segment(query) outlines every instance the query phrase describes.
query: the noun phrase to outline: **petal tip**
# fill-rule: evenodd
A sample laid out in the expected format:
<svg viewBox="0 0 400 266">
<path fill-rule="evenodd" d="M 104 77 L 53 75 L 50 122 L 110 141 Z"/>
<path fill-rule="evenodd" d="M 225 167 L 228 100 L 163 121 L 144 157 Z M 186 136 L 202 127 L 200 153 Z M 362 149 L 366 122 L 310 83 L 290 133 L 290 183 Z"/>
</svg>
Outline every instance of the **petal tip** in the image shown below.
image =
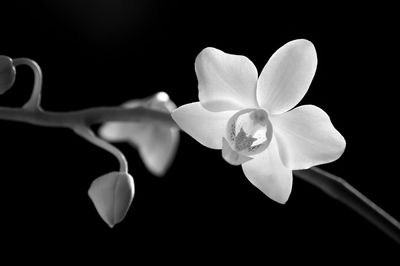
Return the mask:
<svg viewBox="0 0 400 266">
<path fill-rule="evenodd" d="M 207 47 L 203 49 L 202 49 L 196 57 L 195 60 L 195 68 L 196 72 L 201 65 L 202 61 L 207 59 L 207 57 L 212 56 L 216 54 L 224 53 L 224 52 L 216 48 L 212 47 Z"/>
<path fill-rule="evenodd" d="M 216 112 L 220 111 L 237 110 L 247 106 L 257 106 L 256 95 L 256 91 L 258 75 L 256 67 L 247 57 L 239 55 L 226 53 L 218 49 L 211 47 L 207 47 L 202 50 L 195 59 L 195 70 L 198 82 L 198 86 L 199 92 L 198 96 L 200 101 L 207 110 Z"/>
<path fill-rule="evenodd" d="M 270 149 L 261 153 L 251 161 L 242 164 L 243 171 L 248 180 L 264 194 L 269 198 L 281 204 L 285 204 L 291 194 L 293 181 L 293 175 L 292 171 L 283 165 L 279 156 L 275 141 L 273 139 Z"/>
<path fill-rule="evenodd" d="M 346 149 L 346 140 L 334 126 L 331 121 L 327 113 L 320 108 L 314 105 L 302 105 L 274 119 L 273 122 L 276 130 L 275 135 L 279 144 L 280 157 L 285 166 L 293 170 L 307 169 L 317 165 L 329 163 L 338 160 Z"/>
<path fill-rule="evenodd" d="M 335 160 L 339 159 L 342 156 L 346 149 L 347 145 L 347 143 L 344 137 L 337 131 L 338 137 L 338 145 L 339 149 L 338 147 L 337 158 Z"/>
<path fill-rule="evenodd" d="M 214 47 L 208 46 L 210 47 L 206 47 L 200 51 L 199 55 L 207 53 L 216 53 L 214 52 L 218 53 L 222 52 L 222 51 Z"/>
<path fill-rule="evenodd" d="M 277 198 L 273 199 L 274 201 L 282 205 L 285 205 L 286 204 L 288 200 L 290 195 L 287 196 L 289 197 L 283 198 Z"/>
<path fill-rule="evenodd" d="M 303 56 L 307 56 L 310 58 L 312 58 L 311 63 L 313 60 L 315 64 L 317 61 L 317 54 L 316 49 L 313 43 L 310 41 L 306 39 L 297 39 L 289 42 L 285 45 L 283 46 L 289 46 L 291 50 L 292 49 L 298 53 L 305 55 Z"/>
<path fill-rule="evenodd" d="M 288 44 L 292 44 L 294 46 L 301 47 L 301 46 L 305 48 L 314 49 L 315 51 L 315 47 L 314 45 L 310 40 L 302 38 L 298 39 L 296 39 L 288 43 Z"/>
<path fill-rule="evenodd" d="M 123 220 L 131 204 L 135 190 L 132 176 L 127 173 L 121 172 L 111 172 L 94 180 L 91 185 L 88 191 L 88 195 L 100 216 L 107 225 L 112 228 L 116 224 Z"/>
<path fill-rule="evenodd" d="M 278 203 L 282 205 L 286 204 L 290 197 L 292 186 L 290 186 L 290 188 L 289 192 L 285 194 L 271 195 L 267 196 L 271 199 Z"/>
</svg>

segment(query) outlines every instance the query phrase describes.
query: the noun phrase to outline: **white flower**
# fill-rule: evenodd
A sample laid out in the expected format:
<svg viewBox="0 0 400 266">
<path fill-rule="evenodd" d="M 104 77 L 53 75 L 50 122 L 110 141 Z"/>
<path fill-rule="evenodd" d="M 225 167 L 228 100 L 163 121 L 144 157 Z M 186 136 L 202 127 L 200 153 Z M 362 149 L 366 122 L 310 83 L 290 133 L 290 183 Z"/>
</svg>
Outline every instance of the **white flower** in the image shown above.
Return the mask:
<svg viewBox="0 0 400 266">
<path fill-rule="evenodd" d="M 142 159 L 148 170 L 153 174 L 157 176 L 163 176 L 174 159 L 179 140 L 179 132 L 176 128 L 172 128 L 167 126 L 148 121 L 140 123 L 130 122 L 112 122 L 106 123 L 99 129 L 99 135 L 103 138 L 109 141 L 118 142 L 128 141 L 132 145 L 137 148 Z M 145 100 L 135 100 L 125 103 L 123 106 L 127 108 L 132 108 L 140 106 L 144 106 L 151 109 L 163 111 L 168 113 L 177 108 L 165 92 L 160 92 Z"/>
<path fill-rule="evenodd" d="M 127 212 L 133 199 L 135 189 L 133 179 L 128 173 L 118 172 L 111 172 L 98 178 L 93 181 L 89 189 L 88 194 L 102 219 L 112 228 L 116 224 L 122 221 L 126 215 Z"/>
<path fill-rule="evenodd" d="M 183 130 L 202 144 L 213 149 L 222 149 L 222 156 L 228 162 L 234 165 L 241 165 L 245 175 L 250 182 L 272 199 L 280 203 L 285 203 L 290 195 L 292 184 L 292 170 L 309 168 L 316 165 L 330 162 L 339 158 L 343 152 L 346 144 L 344 138 L 333 126 L 327 114 L 317 106 L 305 105 L 294 108 L 300 101 L 308 90 L 316 70 L 317 60 L 315 48 L 310 41 L 300 39 L 289 42 L 276 51 L 266 64 L 259 77 L 255 66 L 247 57 L 228 54 L 214 48 L 205 48 L 196 58 L 195 69 L 198 80 L 199 101 L 181 106 L 172 113 L 172 117 Z"/>
</svg>

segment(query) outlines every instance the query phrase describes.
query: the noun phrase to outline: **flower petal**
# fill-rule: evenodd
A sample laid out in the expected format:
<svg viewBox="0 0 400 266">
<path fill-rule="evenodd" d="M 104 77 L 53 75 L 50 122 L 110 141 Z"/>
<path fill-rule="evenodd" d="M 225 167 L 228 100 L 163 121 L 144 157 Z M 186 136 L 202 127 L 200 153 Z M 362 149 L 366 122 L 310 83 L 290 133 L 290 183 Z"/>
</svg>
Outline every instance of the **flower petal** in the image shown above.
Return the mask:
<svg viewBox="0 0 400 266">
<path fill-rule="evenodd" d="M 136 143 L 133 133 L 130 137 L 131 143 L 138 147 L 140 155 L 146 166 L 151 173 L 157 176 L 163 176 L 170 165 L 174 159 L 178 144 L 179 140 L 179 131 L 176 129 L 158 125 L 153 125 L 151 130 L 149 130 L 149 136 L 141 141 Z"/>
<path fill-rule="evenodd" d="M 100 128 L 99 133 L 101 137 L 107 140 L 116 142 L 127 141 L 132 145 L 139 150 L 139 153 L 147 168 L 152 174 L 159 176 L 164 175 L 174 158 L 179 140 L 179 131 L 174 128 L 167 127 L 150 121 L 140 123 L 130 122 L 112 122 L 106 123 Z M 141 106 L 170 113 L 176 106 L 165 92 L 159 92 L 145 99 L 129 101 L 123 105 L 126 108 L 133 108 Z"/>
<path fill-rule="evenodd" d="M 219 111 L 236 110 L 252 107 L 257 107 L 256 91 L 258 75 L 257 70 L 253 63 L 246 56 L 233 55 L 225 53 L 217 49 L 208 47 L 202 50 L 195 60 L 195 69 L 198 81 L 199 95 L 199 99 L 201 103 L 207 110 L 219 112 Z"/>
<path fill-rule="evenodd" d="M 202 107 L 200 102 L 189 103 L 174 110 L 171 114 L 173 118 L 180 128 L 203 145 L 209 148 L 216 149 L 222 149 L 222 138 L 225 136 L 227 123 L 230 117 L 234 115 L 235 111 L 215 112 L 211 112 Z"/>
<path fill-rule="evenodd" d="M 283 114 L 270 117 L 275 130 L 275 135 L 277 139 L 281 158 L 285 166 L 291 169 L 305 169 L 316 165 L 330 162 L 339 158 L 344 151 L 346 144 L 345 140 L 341 134 L 336 130 L 332 124 L 328 115 L 321 109 L 313 105 L 303 105 Z"/>
<path fill-rule="evenodd" d="M 268 148 L 263 152 L 257 155 L 254 159 L 244 163 L 242 166 L 244 173 L 251 183 L 259 189 L 270 198 L 282 204 L 283 204 L 287 201 L 292 189 L 292 171 L 284 166 L 281 161 L 277 145 L 275 138 L 273 138 Z"/>
<path fill-rule="evenodd" d="M 127 140 L 131 140 L 135 143 L 141 142 L 143 139 L 147 139 L 149 136 L 149 132 L 151 128 L 149 123 L 122 122 L 107 122 L 102 125 L 99 130 L 99 135 L 104 139 L 115 142 L 122 142 Z M 121 107 L 128 108 L 134 108 L 144 106 L 151 109 L 160 110 L 167 112 L 171 112 L 166 105 L 168 101 L 171 102 L 167 94 L 163 92 L 160 92 L 147 98 L 141 99 L 135 99 L 124 103 Z M 160 96 L 167 100 L 161 101 Z"/>
<path fill-rule="evenodd" d="M 317 55 L 313 44 L 309 40 L 299 39 L 290 42 L 284 45 L 273 54 L 265 66 L 260 75 L 258 82 L 257 96 L 258 104 L 269 111 L 272 114 L 278 114 L 283 113 L 291 109 L 297 105 L 306 93 L 310 85 L 315 73 L 317 65 Z"/>
<path fill-rule="evenodd" d="M 138 143 L 149 138 L 151 129 L 150 125 L 146 123 L 122 122 L 107 122 L 100 127 L 99 131 L 99 135 L 104 139 L 110 141 L 117 142 L 121 142 L 125 141 L 129 139 L 135 143 Z"/>
<path fill-rule="evenodd" d="M 254 159 L 253 158 L 243 155 L 233 150 L 230 145 L 225 138 L 223 138 L 222 151 L 222 156 L 229 164 L 234 165 L 240 165 L 252 159 Z"/>
<path fill-rule="evenodd" d="M 118 122 L 109 122 L 102 126 L 99 131 L 99 135 L 104 139 L 115 142 L 123 142 L 128 141 L 133 146 L 138 149 L 140 155 L 148 170 L 153 174 L 157 176 L 163 176 L 173 160 L 179 141 L 179 133 L 176 129 L 167 127 L 160 125 L 148 123 Z"/>
</svg>

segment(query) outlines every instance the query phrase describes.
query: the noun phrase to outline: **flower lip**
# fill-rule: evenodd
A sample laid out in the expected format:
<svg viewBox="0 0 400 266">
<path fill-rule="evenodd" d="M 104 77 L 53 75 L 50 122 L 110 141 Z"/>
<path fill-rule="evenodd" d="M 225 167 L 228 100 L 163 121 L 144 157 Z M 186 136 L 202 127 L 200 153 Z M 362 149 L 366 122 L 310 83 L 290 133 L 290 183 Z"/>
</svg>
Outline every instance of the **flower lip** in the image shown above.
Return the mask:
<svg viewBox="0 0 400 266">
<path fill-rule="evenodd" d="M 246 156 L 250 156 L 258 154 L 265 150 L 269 145 L 272 139 L 273 132 L 273 128 L 268 116 L 268 114 L 264 109 L 252 108 L 246 108 L 248 109 L 243 109 L 234 114 L 228 121 L 226 128 L 226 138 L 232 149 Z"/>
</svg>

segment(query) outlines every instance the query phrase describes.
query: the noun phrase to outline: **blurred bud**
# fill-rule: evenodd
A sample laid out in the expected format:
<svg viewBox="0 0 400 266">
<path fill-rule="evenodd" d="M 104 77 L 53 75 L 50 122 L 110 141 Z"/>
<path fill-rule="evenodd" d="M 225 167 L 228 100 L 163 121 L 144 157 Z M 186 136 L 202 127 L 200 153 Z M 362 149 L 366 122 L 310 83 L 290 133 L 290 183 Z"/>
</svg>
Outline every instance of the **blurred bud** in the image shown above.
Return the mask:
<svg viewBox="0 0 400 266">
<path fill-rule="evenodd" d="M 93 181 L 89 189 L 88 193 L 98 212 L 102 219 L 112 228 L 116 224 L 123 220 L 129 208 L 134 196 L 134 184 L 132 176 L 127 173 L 117 172 L 111 172 L 98 178 Z"/>
<path fill-rule="evenodd" d="M 116 142 L 122 142 L 126 141 L 137 148 L 142 159 L 148 170 L 153 174 L 157 176 L 163 176 L 173 161 L 179 141 L 179 130 L 165 125 L 153 122 L 144 122 L 140 123 L 130 122 L 110 122 L 103 125 L 99 131 L 99 135 L 106 140 Z M 122 107 L 131 108 L 141 106 L 170 113 L 176 106 L 165 92 L 159 92 L 153 96 L 144 100 L 135 100 L 125 103 Z"/>
<path fill-rule="evenodd" d="M 13 64 L 13 60 L 9 57 L 1 55 L 0 56 L 0 95 L 3 94 L 10 89 L 13 85 L 15 80 L 16 72 L 15 67 Z"/>
</svg>

